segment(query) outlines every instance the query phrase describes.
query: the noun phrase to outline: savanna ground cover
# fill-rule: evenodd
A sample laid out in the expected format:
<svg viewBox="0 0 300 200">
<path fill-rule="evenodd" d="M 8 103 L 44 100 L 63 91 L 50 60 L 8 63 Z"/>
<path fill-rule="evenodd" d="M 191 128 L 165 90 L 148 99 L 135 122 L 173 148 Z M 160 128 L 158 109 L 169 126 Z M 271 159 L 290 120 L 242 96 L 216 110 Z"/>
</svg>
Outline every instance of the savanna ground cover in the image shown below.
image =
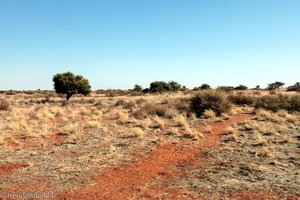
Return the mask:
<svg viewBox="0 0 300 200">
<path fill-rule="evenodd" d="M 4 194 L 11 192 L 19 193 L 50 192 L 54 193 L 54 199 L 300 199 L 300 162 L 299 151 L 300 145 L 299 96 L 294 93 L 287 93 L 283 96 L 255 91 L 246 91 L 241 94 L 226 93 L 209 90 L 201 93 L 189 91 L 173 93 L 138 95 L 131 95 L 131 93 L 114 94 L 106 92 L 93 93 L 88 97 L 75 96 L 71 98 L 68 104 L 63 106 L 64 98 L 54 94 L 31 93 L 1 94 L 0 115 L 0 192 Z"/>
</svg>

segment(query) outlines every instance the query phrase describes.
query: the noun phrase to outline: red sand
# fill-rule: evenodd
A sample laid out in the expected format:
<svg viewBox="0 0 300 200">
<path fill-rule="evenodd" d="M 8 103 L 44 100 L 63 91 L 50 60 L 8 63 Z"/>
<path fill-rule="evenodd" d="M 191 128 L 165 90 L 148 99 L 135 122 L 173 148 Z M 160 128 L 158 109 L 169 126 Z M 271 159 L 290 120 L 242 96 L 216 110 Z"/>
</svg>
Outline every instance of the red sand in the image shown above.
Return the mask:
<svg viewBox="0 0 300 200">
<path fill-rule="evenodd" d="M 201 166 L 202 162 L 201 157 L 201 151 L 216 144 L 219 140 L 219 135 L 226 133 L 226 128 L 236 123 L 249 117 L 249 115 L 241 115 L 222 122 L 211 123 L 212 133 L 200 141 L 191 143 L 189 145 L 173 144 L 161 145 L 152 153 L 144 157 L 138 157 L 136 162 L 132 164 L 126 164 L 113 168 L 100 171 L 94 178 L 96 182 L 96 185 L 86 188 L 78 189 L 61 195 L 60 198 L 73 199 L 130 199 L 130 197 L 141 190 L 141 187 L 159 177 L 166 179 L 174 179 L 183 172 L 173 169 L 172 166 L 179 165 L 192 165 Z M 174 192 L 168 199 L 176 198 L 180 198 L 180 194 Z M 151 191 L 153 194 L 162 192 L 160 188 L 155 191 Z M 149 195 L 145 198 L 151 198 Z M 175 193 L 178 196 L 174 196 Z"/>
</svg>

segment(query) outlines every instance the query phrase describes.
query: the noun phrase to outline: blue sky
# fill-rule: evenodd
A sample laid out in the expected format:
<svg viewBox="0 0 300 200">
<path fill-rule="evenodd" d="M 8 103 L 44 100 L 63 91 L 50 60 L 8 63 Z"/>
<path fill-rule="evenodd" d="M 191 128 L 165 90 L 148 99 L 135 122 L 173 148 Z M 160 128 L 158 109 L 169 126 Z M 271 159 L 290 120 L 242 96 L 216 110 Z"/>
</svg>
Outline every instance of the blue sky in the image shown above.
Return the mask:
<svg viewBox="0 0 300 200">
<path fill-rule="evenodd" d="M 268 83 L 275 81 L 281 81 L 291 85 L 300 80 L 300 0 L 294 0 L 114 0 L 0 0 L 0 89 L 53 89 L 52 77 L 56 73 L 68 71 L 80 74 L 89 79 L 93 89 L 123 89 L 132 88 L 135 83 L 147 87 L 151 81 L 160 80 L 168 81 L 173 80 L 191 88 L 206 83 L 213 86 L 246 84 L 251 87 L 258 85 L 265 87 Z"/>
</svg>

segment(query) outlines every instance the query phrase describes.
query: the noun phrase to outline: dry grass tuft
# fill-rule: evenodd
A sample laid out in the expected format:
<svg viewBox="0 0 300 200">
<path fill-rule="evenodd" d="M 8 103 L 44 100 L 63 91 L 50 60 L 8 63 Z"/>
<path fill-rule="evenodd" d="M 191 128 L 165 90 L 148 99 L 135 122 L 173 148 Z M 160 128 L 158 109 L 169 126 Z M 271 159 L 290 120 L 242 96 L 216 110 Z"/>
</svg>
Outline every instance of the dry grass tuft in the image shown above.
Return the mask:
<svg viewBox="0 0 300 200">
<path fill-rule="evenodd" d="M 120 111 L 116 114 L 118 114 L 118 117 L 122 123 L 127 123 L 129 120 L 129 115 L 128 114 L 121 111 Z"/>
<path fill-rule="evenodd" d="M 87 121 L 85 125 L 85 128 L 100 128 L 101 126 L 101 122 L 96 120 L 92 120 L 94 121 Z"/>
<path fill-rule="evenodd" d="M 262 150 L 263 151 L 262 155 L 268 157 L 273 157 L 273 155 L 272 150 L 268 147 L 263 147 Z"/>
<path fill-rule="evenodd" d="M 204 117 L 207 118 L 212 118 L 212 119 L 216 118 L 216 115 L 214 111 L 210 109 L 206 110 L 205 110 L 203 114 Z M 224 113 L 221 114 L 224 115 Z"/>
<path fill-rule="evenodd" d="M 132 129 L 132 131 L 136 137 L 141 137 L 145 135 L 144 131 L 140 128 L 136 127 Z"/>
<path fill-rule="evenodd" d="M 263 136 L 257 133 L 256 136 L 256 140 L 258 143 L 258 144 L 266 146 L 268 145 L 268 141 L 267 140 L 263 138 Z"/>
<path fill-rule="evenodd" d="M 181 115 L 176 116 L 174 119 L 177 125 L 182 126 L 187 126 L 188 124 L 188 123 L 186 119 L 183 115 L 179 114 Z"/>
<path fill-rule="evenodd" d="M 160 127 L 160 128 L 164 129 L 165 127 L 165 120 L 160 117 L 156 115 L 153 119 Z"/>
</svg>

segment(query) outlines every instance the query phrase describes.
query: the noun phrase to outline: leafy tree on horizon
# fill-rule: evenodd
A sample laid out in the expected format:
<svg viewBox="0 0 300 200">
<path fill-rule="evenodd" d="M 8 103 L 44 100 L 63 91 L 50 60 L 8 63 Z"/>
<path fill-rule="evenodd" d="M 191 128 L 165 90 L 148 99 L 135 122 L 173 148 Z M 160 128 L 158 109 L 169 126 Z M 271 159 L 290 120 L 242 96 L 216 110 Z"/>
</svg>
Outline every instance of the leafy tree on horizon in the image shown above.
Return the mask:
<svg viewBox="0 0 300 200">
<path fill-rule="evenodd" d="M 276 82 L 268 84 L 268 85 L 267 89 L 270 90 L 274 90 L 279 89 L 283 87 L 284 84 L 285 86 L 285 83 L 277 81 Z"/>
<path fill-rule="evenodd" d="M 241 84 L 233 89 L 238 90 L 247 90 L 249 88 L 247 86 L 243 85 L 242 86 Z"/>
<path fill-rule="evenodd" d="M 143 88 L 139 85 L 137 84 L 135 85 L 133 90 L 137 92 L 142 92 Z"/>
<path fill-rule="evenodd" d="M 91 87 L 88 80 L 84 78 L 80 75 L 75 76 L 73 73 L 69 72 L 64 72 L 66 73 L 59 73 L 55 75 L 54 74 L 53 80 L 54 84 L 54 88 L 56 92 L 57 93 L 66 95 L 66 99 L 67 101 L 75 94 L 81 94 L 85 96 L 87 96 L 91 91 Z"/>
<path fill-rule="evenodd" d="M 204 90 L 211 89 L 210 85 L 209 85 L 205 83 L 201 85 L 200 88 L 202 90 Z"/>
<path fill-rule="evenodd" d="M 171 91 L 177 91 L 183 87 L 178 83 L 174 81 L 170 81 L 169 83 Z"/>
<path fill-rule="evenodd" d="M 150 85 L 150 92 L 154 93 L 158 92 L 162 93 L 160 92 L 166 92 L 171 90 L 170 84 L 169 84 L 164 81 L 154 81 L 156 82 L 152 82 Z"/>
</svg>

